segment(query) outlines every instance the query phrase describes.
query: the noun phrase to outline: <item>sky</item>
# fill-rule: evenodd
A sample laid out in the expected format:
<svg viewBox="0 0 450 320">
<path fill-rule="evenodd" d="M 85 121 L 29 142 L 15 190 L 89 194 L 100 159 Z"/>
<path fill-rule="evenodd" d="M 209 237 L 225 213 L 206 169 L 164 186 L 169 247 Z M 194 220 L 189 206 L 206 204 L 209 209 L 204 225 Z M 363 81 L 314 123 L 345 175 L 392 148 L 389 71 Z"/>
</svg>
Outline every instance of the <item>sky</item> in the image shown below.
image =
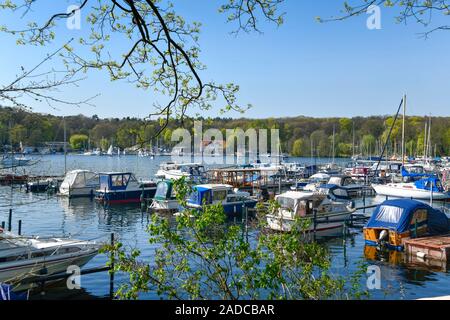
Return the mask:
<svg viewBox="0 0 450 320">
<path fill-rule="evenodd" d="M 407 25 L 395 23 L 395 10 L 381 7 L 381 30 L 369 30 L 365 24 L 369 16 L 365 14 L 345 21 L 318 23 L 314 17 L 326 18 L 338 14 L 344 5 L 342 0 L 287 0 L 280 10 L 286 13 L 284 24 L 278 27 L 261 20 L 262 34 L 255 33 L 234 35 L 230 34 L 237 26 L 226 22 L 226 17 L 218 13 L 218 7 L 226 0 L 174 0 L 175 9 L 189 21 L 202 21 L 200 34 L 201 60 L 208 67 L 202 74 L 203 80 L 213 80 L 218 83 L 232 82 L 240 86 L 238 101 L 241 105 L 252 104 L 252 108 L 245 113 L 244 117 L 255 118 L 307 116 L 318 117 L 346 117 L 394 114 L 404 93 L 408 96 L 407 115 L 418 115 L 449 116 L 449 73 L 450 31 L 435 32 L 426 40 L 419 35 L 433 26 L 426 28 L 411 21 Z M 66 88 L 60 93 L 69 99 L 78 100 L 100 94 L 92 102 L 94 106 L 73 107 L 67 106 L 51 107 L 29 101 L 33 111 L 61 115 L 84 114 L 88 116 L 97 115 L 102 118 L 117 117 L 144 117 L 153 111 L 153 103 L 162 100 L 151 91 L 143 91 L 126 82 L 110 82 L 107 72 L 90 72 L 77 88 Z M 10 82 L 22 67 L 30 68 L 50 52 L 73 37 L 78 37 L 82 31 L 59 28 L 54 46 L 41 47 L 17 46 L 14 37 L 0 33 L 0 85 Z M 36 8 L 32 15 L 19 20 L 20 16 L 0 13 L 0 24 L 20 24 L 32 19 L 43 21 L 55 11 L 53 0 L 41 0 L 43 5 Z M 217 116 L 218 105 L 210 111 L 201 114 L 207 116 Z M 224 117 L 242 117 L 241 113 L 227 112 Z M 110 50 L 113 52 L 128 43 L 121 43 Z M 58 61 L 52 61 L 48 67 L 58 67 Z M 438 25 L 442 20 L 436 17 L 434 22 Z"/>
</svg>

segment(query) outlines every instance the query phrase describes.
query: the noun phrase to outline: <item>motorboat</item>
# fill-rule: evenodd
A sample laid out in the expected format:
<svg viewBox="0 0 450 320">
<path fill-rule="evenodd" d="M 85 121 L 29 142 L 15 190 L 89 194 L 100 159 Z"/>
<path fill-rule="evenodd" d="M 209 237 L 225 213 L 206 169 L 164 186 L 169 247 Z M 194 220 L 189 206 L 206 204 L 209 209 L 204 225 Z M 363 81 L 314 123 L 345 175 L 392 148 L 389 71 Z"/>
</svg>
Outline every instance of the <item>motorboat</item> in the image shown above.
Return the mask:
<svg viewBox="0 0 450 320">
<path fill-rule="evenodd" d="M 414 238 L 436 235 L 445 234 L 450 231 L 450 225 L 448 217 L 442 212 L 422 202 L 409 199 L 396 199 L 392 200 L 387 200 L 377 206 L 368 222 L 363 230 L 364 237 L 366 245 L 373 246 L 387 247 L 388 249 L 403 250 L 404 246 L 404 240 Z"/>
<path fill-rule="evenodd" d="M 99 251 L 100 245 L 92 241 L 86 241 L 67 238 L 53 238 L 31 237 L 20 236 L 4 230 L 0 228 L 0 283 L 18 284 L 25 280 L 37 279 L 41 276 L 46 276 L 61 273 L 66 273 L 68 267 L 74 265 L 80 268 L 93 258 Z"/>
<path fill-rule="evenodd" d="M 97 173 L 87 170 L 72 170 L 67 173 L 64 179 L 59 188 L 59 195 L 66 196 L 70 198 L 77 197 L 93 197 L 95 191 L 99 186 L 99 177 Z"/>
<path fill-rule="evenodd" d="M 181 164 L 169 162 L 161 164 L 159 169 L 155 175 L 157 178 L 164 179 L 172 179 L 176 180 L 184 177 L 188 180 L 197 183 L 202 183 L 206 181 L 206 172 L 204 166 L 198 163 L 179 163 Z"/>
<path fill-rule="evenodd" d="M 358 195 L 366 186 L 362 183 L 356 181 L 350 176 L 343 175 L 339 175 L 337 176 L 332 176 L 327 183 L 327 184 L 336 185 L 346 189 L 349 194 L 349 195 L 353 197 Z"/>
<path fill-rule="evenodd" d="M 174 212 L 179 210 L 180 206 L 175 196 L 173 185 L 174 185 L 173 180 L 162 180 L 157 183 L 156 191 L 149 208 L 151 211 L 160 212 Z"/>
<path fill-rule="evenodd" d="M 297 219 L 311 219 L 313 220 L 304 232 L 308 233 L 315 232 L 317 236 L 328 236 L 341 234 L 344 225 L 354 211 L 354 204 L 350 199 L 344 189 L 334 185 L 325 185 L 316 192 L 310 191 L 288 191 L 276 196 L 275 199 L 280 207 L 266 215 L 267 227 L 276 231 L 290 232 Z"/>
<path fill-rule="evenodd" d="M 194 208 L 201 209 L 205 205 L 222 204 L 224 210 L 227 215 L 241 214 L 243 212 L 243 208 L 255 208 L 257 201 L 255 198 L 251 197 L 249 193 L 233 189 L 233 186 L 225 184 L 204 184 L 194 186 L 192 193 L 187 201 L 188 208 Z"/>
<path fill-rule="evenodd" d="M 372 184 L 372 186 L 378 195 L 405 198 L 420 199 L 427 200 L 431 198 L 438 200 L 450 199 L 450 192 L 445 190 L 442 185 L 439 179 L 434 176 L 430 176 L 413 182 L 401 183 Z"/>
<path fill-rule="evenodd" d="M 310 191 L 314 191 L 318 188 L 317 187 L 328 182 L 331 177 L 329 174 L 320 172 L 313 175 L 308 179 L 308 183 L 304 186 L 303 190 Z"/>
<path fill-rule="evenodd" d="M 100 186 L 95 192 L 95 199 L 100 202 L 107 204 L 119 203 L 138 203 L 154 197 L 156 190 L 156 183 L 152 181 L 138 181 L 134 174 L 130 172 L 109 172 L 107 173 L 99 173 L 99 178 Z"/>
</svg>

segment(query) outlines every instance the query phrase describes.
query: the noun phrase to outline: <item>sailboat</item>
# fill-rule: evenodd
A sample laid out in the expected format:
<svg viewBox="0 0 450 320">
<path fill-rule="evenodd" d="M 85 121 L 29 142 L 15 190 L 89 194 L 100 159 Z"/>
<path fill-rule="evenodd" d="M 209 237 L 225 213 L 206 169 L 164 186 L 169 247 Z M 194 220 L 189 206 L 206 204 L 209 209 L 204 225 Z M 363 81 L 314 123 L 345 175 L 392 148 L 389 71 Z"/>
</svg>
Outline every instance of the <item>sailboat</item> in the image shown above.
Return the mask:
<svg viewBox="0 0 450 320">
<path fill-rule="evenodd" d="M 113 145 L 111 144 L 108 149 L 106 155 L 111 156 L 113 155 Z"/>
</svg>

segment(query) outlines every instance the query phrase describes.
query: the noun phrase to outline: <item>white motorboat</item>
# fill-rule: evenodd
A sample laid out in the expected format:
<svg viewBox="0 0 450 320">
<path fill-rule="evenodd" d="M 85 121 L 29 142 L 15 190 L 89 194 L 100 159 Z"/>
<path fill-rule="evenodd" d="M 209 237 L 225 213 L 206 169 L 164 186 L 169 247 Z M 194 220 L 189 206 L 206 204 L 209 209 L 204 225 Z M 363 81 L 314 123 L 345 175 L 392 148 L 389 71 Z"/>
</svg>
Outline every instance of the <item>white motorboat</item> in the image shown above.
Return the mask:
<svg viewBox="0 0 450 320">
<path fill-rule="evenodd" d="M 99 179 L 98 175 L 94 172 L 87 170 L 74 170 L 68 172 L 60 186 L 59 190 L 59 194 L 63 196 L 74 197 L 93 197 L 95 191 L 99 186 Z"/>
<path fill-rule="evenodd" d="M 206 178 L 206 172 L 204 166 L 198 163 L 185 163 L 179 164 L 171 162 L 161 164 L 159 169 L 155 175 L 158 178 L 165 179 L 169 180 L 172 179 L 176 180 L 184 177 L 188 180 L 193 181 L 199 183 L 205 182 Z"/>
<path fill-rule="evenodd" d="M 317 192 L 307 191 L 288 191 L 275 197 L 280 207 L 266 216 L 268 226 L 271 230 L 288 232 L 291 231 L 296 219 L 314 219 L 314 212 L 316 209 L 315 224 L 313 220 L 305 232 L 310 233 L 315 231 L 317 236 L 328 236 L 340 234 L 346 221 L 354 211 L 354 204 L 346 194 L 346 190 L 336 186 L 327 186 Z"/>
<path fill-rule="evenodd" d="M 0 228 L 0 283 L 5 283 L 16 284 L 22 281 L 32 279 L 37 279 L 41 276 L 46 276 L 66 272 L 68 267 L 74 265 L 80 268 L 93 258 L 98 252 L 100 245 L 92 241 L 85 241 L 66 238 L 50 238 L 26 237 L 7 232 Z"/>
<path fill-rule="evenodd" d="M 382 184 L 372 184 L 372 186 L 378 195 L 382 195 L 386 196 L 406 198 L 417 199 L 422 199 L 427 200 L 431 198 L 437 200 L 450 199 L 450 192 L 445 191 L 439 179 L 435 177 L 428 177 L 414 182 L 404 183 L 389 183 L 384 185 Z"/>
<path fill-rule="evenodd" d="M 150 210 L 157 212 L 174 212 L 180 210 L 180 205 L 175 197 L 175 193 L 173 187 L 173 180 L 162 180 L 157 183 L 156 191 L 154 197 L 150 206 Z"/>
</svg>

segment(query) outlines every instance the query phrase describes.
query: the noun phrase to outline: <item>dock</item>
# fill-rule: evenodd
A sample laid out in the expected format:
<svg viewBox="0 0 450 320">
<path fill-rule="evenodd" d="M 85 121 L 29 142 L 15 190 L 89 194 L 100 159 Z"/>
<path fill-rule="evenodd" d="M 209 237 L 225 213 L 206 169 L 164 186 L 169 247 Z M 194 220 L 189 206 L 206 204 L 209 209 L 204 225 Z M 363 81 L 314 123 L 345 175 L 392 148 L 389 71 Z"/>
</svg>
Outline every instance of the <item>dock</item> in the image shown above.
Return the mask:
<svg viewBox="0 0 450 320">
<path fill-rule="evenodd" d="M 405 250 L 408 255 L 412 257 L 416 257 L 425 260 L 433 260 L 437 261 L 448 262 L 450 258 L 450 234 L 445 235 L 434 236 L 411 239 L 408 239 L 404 241 Z"/>
</svg>

